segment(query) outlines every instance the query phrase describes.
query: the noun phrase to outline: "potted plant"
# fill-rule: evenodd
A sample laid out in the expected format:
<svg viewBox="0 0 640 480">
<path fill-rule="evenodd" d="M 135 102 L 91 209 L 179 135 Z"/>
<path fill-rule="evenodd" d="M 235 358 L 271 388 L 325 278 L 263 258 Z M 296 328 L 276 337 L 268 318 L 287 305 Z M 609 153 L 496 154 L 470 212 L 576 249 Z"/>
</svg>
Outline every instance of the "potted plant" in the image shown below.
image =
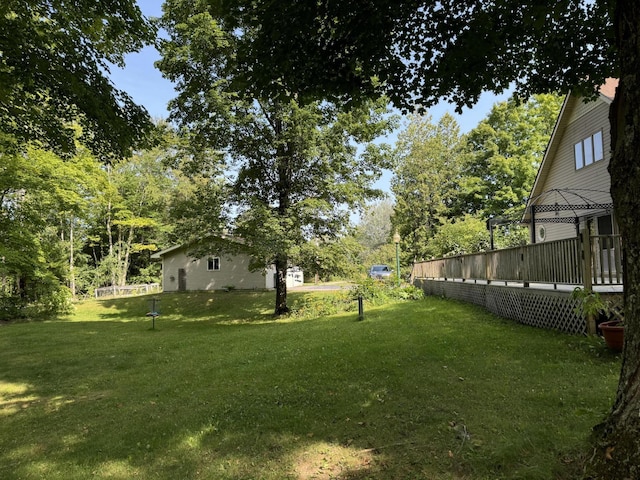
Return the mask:
<svg viewBox="0 0 640 480">
<path fill-rule="evenodd" d="M 599 327 L 604 337 L 606 345 L 613 350 L 618 351 L 622 351 L 624 342 L 624 323 L 621 317 L 615 319 L 606 321 L 601 323 Z"/>
<path fill-rule="evenodd" d="M 597 326 L 601 331 L 607 345 L 611 350 L 621 351 L 623 346 L 624 338 L 624 320 L 622 315 L 617 309 L 613 308 L 610 302 L 603 300 L 598 292 L 584 290 L 577 286 L 572 293 L 572 299 L 577 300 L 576 312 L 584 318 L 588 322 L 595 322 L 598 318 Z M 595 330 L 595 325 L 591 325 L 590 331 Z"/>
</svg>

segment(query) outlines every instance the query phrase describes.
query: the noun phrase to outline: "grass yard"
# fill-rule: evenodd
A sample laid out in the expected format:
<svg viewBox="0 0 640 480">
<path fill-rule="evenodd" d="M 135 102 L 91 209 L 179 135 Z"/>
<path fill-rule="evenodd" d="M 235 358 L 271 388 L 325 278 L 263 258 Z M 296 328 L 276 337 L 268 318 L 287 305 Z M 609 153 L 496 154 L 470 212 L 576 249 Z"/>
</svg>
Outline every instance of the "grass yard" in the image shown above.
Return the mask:
<svg viewBox="0 0 640 480">
<path fill-rule="evenodd" d="M 297 480 L 432 479 L 575 479 L 590 430 L 606 414 L 615 392 L 621 360 L 596 341 L 515 325 L 470 305 L 434 298 L 367 309 L 362 323 L 355 312 L 310 320 L 272 320 L 274 293 L 236 293 L 163 294 L 155 331 L 147 317 L 149 297 L 85 302 L 77 306 L 76 314 L 61 320 L 0 326 L 0 479 L 248 479 Z"/>
</svg>

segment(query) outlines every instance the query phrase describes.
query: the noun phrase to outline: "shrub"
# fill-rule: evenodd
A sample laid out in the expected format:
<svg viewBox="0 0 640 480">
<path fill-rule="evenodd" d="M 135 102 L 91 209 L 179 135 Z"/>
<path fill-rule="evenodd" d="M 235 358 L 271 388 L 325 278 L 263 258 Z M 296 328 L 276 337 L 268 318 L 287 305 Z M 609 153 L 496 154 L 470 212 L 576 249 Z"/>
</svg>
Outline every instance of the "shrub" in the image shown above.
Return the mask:
<svg viewBox="0 0 640 480">
<path fill-rule="evenodd" d="M 29 318 L 36 318 L 69 313 L 73 310 L 70 291 L 67 287 L 56 285 L 46 285 L 39 289 L 37 297 L 31 300 L 24 298 L 19 295 L 0 295 L 0 320 L 17 320 Z"/>
<path fill-rule="evenodd" d="M 354 300 L 361 296 L 365 300 L 377 305 L 381 305 L 394 300 L 418 300 L 424 298 L 424 292 L 420 289 L 412 285 L 405 285 L 397 286 L 394 280 L 379 281 L 368 278 L 365 281 L 351 289 L 351 293 Z"/>
<path fill-rule="evenodd" d="M 331 315 L 343 312 L 354 311 L 356 307 L 351 296 L 348 291 L 344 291 L 335 293 L 322 295 L 306 295 L 296 300 L 291 307 L 291 316 L 299 318 L 314 318 Z"/>
<path fill-rule="evenodd" d="M 291 308 L 291 316 L 302 318 L 315 318 L 357 310 L 357 300 L 360 296 L 371 305 L 382 305 L 394 301 L 418 300 L 424 298 L 424 291 L 411 285 L 396 286 L 393 281 L 380 281 L 367 278 L 366 280 L 348 290 L 330 294 L 320 295 L 306 295 L 295 301 Z"/>
</svg>

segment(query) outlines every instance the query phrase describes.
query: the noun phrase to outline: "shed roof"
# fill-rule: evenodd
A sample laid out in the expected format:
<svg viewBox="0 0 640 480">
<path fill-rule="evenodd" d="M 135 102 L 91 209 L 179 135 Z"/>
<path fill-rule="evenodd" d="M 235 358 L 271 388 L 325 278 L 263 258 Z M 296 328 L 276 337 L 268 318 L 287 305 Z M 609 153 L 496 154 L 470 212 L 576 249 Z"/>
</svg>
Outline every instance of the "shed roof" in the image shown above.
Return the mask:
<svg viewBox="0 0 640 480">
<path fill-rule="evenodd" d="M 204 239 L 192 242 L 172 246 L 155 253 L 151 255 L 151 258 L 156 259 L 161 259 L 165 256 L 177 250 L 191 246 L 197 245 L 200 242 L 206 241 Z M 230 243 L 239 244 L 245 244 L 244 240 L 238 237 L 234 237 L 225 233 L 221 234 L 209 236 L 207 241 L 216 241 L 220 244 L 226 244 Z"/>
</svg>

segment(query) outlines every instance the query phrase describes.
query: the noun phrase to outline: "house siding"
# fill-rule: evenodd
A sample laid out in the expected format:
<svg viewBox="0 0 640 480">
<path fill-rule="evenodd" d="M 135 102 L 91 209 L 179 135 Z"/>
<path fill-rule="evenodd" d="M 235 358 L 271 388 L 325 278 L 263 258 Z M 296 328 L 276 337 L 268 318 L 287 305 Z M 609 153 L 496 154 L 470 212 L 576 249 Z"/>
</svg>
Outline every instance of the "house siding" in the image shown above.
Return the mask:
<svg viewBox="0 0 640 480">
<path fill-rule="evenodd" d="M 186 279 L 186 290 L 214 290 L 232 286 L 237 289 L 265 289 L 265 277 L 262 271 L 253 272 L 249 271 L 250 256 L 244 255 L 238 255 L 231 257 L 220 255 L 220 269 L 213 271 L 207 270 L 207 257 L 196 259 L 188 256 L 185 250 L 180 249 L 167 254 L 163 256 L 163 291 L 179 291 L 179 270 L 184 268 Z"/>
<path fill-rule="evenodd" d="M 573 98 L 565 113 L 568 118 L 565 128 L 561 131 L 555 149 L 553 162 L 543 181 L 540 191 L 544 192 L 556 189 L 563 190 L 580 190 L 587 200 L 597 203 L 608 203 L 612 201 L 609 192 L 610 179 L 607 169 L 610 158 L 610 129 L 608 117 L 609 104 L 601 98 L 593 102 L 585 103 L 580 99 Z M 602 130 L 604 156 L 602 160 L 577 170 L 575 169 L 574 144 Z M 543 224 L 546 232 L 544 241 L 550 241 L 576 236 L 576 225 L 559 223 L 540 223 L 536 225 L 537 231 Z M 561 193 L 552 193 L 544 198 L 543 204 L 566 204 L 587 203 L 572 194 L 563 198 Z M 547 218 L 555 216 L 554 212 L 540 213 L 535 218 Z M 572 211 L 559 211 L 558 216 L 564 217 L 574 215 Z M 582 216 L 590 215 L 590 212 L 583 210 L 577 213 Z M 536 231 L 537 242 L 541 240 Z"/>
</svg>

